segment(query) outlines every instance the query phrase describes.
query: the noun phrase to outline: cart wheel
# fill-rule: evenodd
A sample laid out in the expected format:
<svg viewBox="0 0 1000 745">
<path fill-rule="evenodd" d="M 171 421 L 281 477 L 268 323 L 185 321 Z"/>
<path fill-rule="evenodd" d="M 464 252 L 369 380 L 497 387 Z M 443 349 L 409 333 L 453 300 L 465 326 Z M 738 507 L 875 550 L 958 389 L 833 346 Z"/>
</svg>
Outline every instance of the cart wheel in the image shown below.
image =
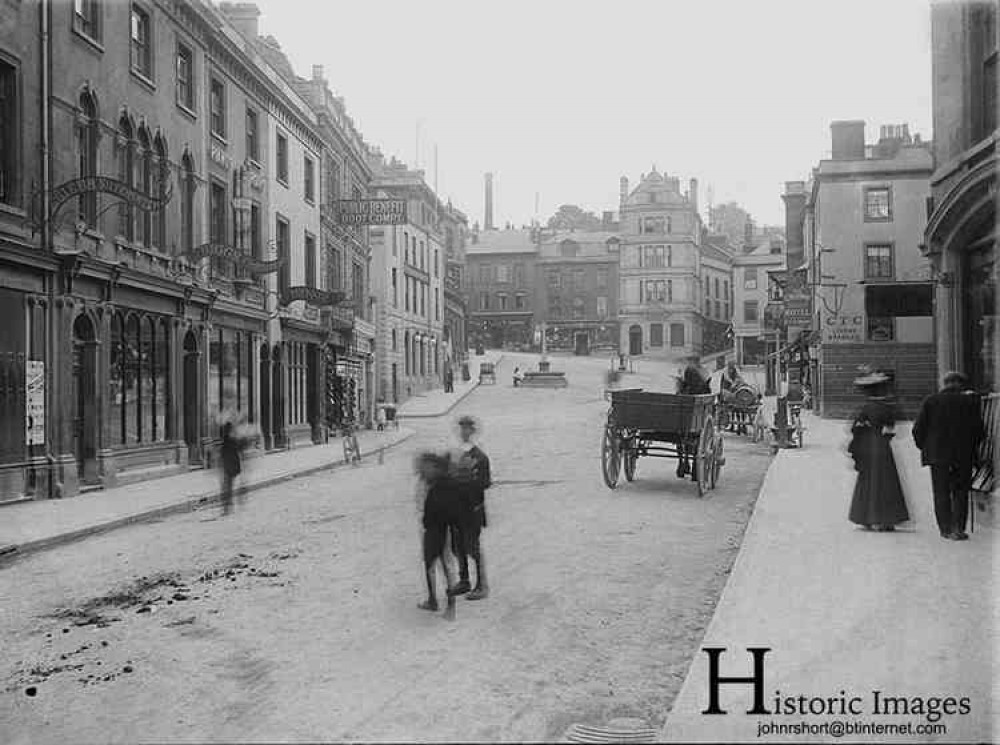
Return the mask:
<svg viewBox="0 0 1000 745">
<path fill-rule="evenodd" d="M 724 450 L 724 439 L 721 433 L 717 434 L 712 463 L 712 471 L 710 477 L 710 488 L 715 489 L 718 482 L 722 467 L 725 463 Z"/>
<path fill-rule="evenodd" d="M 608 488 L 614 489 L 618 483 L 621 461 L 621 453 L 619 447 L 619 434 L 617 428 L 608 423 L 605 428 L 602 439 L 601 453 L 603 478 Z"/>
<path fill-rule="evenodd" d="M 636 440 L 632 439 L 623 451 L 623 461 L 625 477 L 630 483 L 634 480 L 638 457 L 638 444 Z"/>
<path fill-rule="evenodd" d="M 804 443 L 804 430 L 800 423 L 799 423 L 796 428 L 794 436 L 796 441 L 796 446 L 801 449 Z"/>
<path fill-rule="evenodd" d="M 714 469 L 714 423 L 711 416 L 707 416 L 699 438 L 695 460 L 693 477 L 696 479 L 698 487 L 698 496 L 702 497 L 711 488 L 710 481 L 711 474 Z"/>
</svg>

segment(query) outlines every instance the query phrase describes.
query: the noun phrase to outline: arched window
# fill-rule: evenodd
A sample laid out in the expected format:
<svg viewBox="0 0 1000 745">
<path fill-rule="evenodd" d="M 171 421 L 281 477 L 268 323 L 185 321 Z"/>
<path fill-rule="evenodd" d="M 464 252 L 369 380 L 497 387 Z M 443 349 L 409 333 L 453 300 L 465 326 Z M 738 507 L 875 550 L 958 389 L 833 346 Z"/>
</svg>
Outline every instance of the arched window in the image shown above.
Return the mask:
<svg viewBox="0 0 1000 745">
<path fill-rule="evenodd" d="M 135 166 L 133 132 L 131 124 L 126 114 L 123 114 L 119 121 L 118 134 L 118 174 L 120 180 L 130 186 L 134 185 L 135 177 Z M 123 201 L 120 208 L 119 234 L 129 241 L 134 240 L 135 236 L 133 211 L 127 201 Z"/>
<path fill-rule="evenodd" d="M 123 444 L 125 440 L 125 397 L 126 393 L 125 380 L 125 344 L 123 316 L 119 313 L 115 313 L 111 320 L 110 366 L 109 372 L 111 444 Z"/>
<path fill-rule="evenodd" d="M 80 96 L 79 102 L 81 114 L 77 132 L 79 161 L 79 177 L 84 178 L 97 176 L 98 144 L 98 113 L 95 99 L 89 91 L 84 91 Z M 79 199 L 79 219 L 89 227 L 97 229 L 97 196 L 96 192 L 91 191 L 81 195 Z"/>
<path fill-rule="evenodd" d="M 182 213 L 182 252 L 192 249 L 195 244 L 195 237 L 194 224 L 195 220 L 194 209 L 195 204 L 194 197 L 196 183 L 193 162 L 189 153 L 185 153 L 182 160 L 183 176 L 181 209 Z"/>
<path fill-rule="evenodd" d="M 153 196 L 154 162 L 150 139 L 147 129 L 143 126 L 139 128 L 138 143 L 138 173 L 137 186 L 142 193 L 148 196 Z M 153 238 L 152 231 L 152 212 L 146 210 L 136 209 L 136 218 L 140 228 L 138 232 L 141 241 L 144 246 L 151 247 Z"/>
<path fill-rule="evenodd" d="M 154 153 L 156 160 L 156 170 L 154 174 L 154 187 L 153 192 L 158 200 L 165 200 L 167 191 L 169 178 L 169 162 L 167 158 L 167 151 L 166 144 L 162 136 L 158 134 L 154 141 Z M 162 250 L 166 250 L 166 224 L 167 210 L 163 208 L 152 213 L 153 229 L 151 245 Z"/>
</svg>

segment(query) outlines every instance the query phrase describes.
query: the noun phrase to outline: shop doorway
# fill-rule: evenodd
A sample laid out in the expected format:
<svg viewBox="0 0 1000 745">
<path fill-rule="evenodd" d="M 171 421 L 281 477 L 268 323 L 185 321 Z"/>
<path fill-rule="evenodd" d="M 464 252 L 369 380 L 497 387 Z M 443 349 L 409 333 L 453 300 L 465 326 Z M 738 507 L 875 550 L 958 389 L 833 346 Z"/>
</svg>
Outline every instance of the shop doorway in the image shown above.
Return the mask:
<svg viewBox="0 0 1000 745">
<path fill-rule="evenodd" d="M 984 245 L 980 249 L 964 253 L 962 270 L 964 334 L 963 345 L 965 358 L 963 362 L 972 386 L 979 392 L 985 394 L 993 391 L 997 384 L 995 363 L 996 301 L 995 248 L 991 245 Z"/>
<path fill-rule="evenodd" d="M 74 413 L 73 425 L 74 453 L 76 460 L 79 480 L 82 485 L 91 485 L 99 483 L 97 460 L 98 431 L 96 389 L 97 342 L 94 324 L 88 316 L 82 314 L 75 319 L 73 330 L 73 361 Z"/>
<path fill-rule="evenodd" d="M 270 346 L 265 343 L 260 346 L 259 376 L 260 382 L 260 428 L 263 440 L 263 446 L 266 451 L 273 448 L 273 439 L 271 429 L 271 375 Z"/>
<path fill-rule="evenodd" d="M 638 356 L 642 354 L 642 328 L 638 325 L 632 325 L 629 330 L 629 356 Z"/>
<path fill-rule="evenodd" d="M 200 354 L 197 337 L 193 330 L 188 330 L 184 338 L 183 347 L 183 371 L 182 400 L 183 424 L 182 429 L 185 443 L 188 450 L 188 463 L 193 464 L 200 464 L 202 460 L 200 441 L 200 391 L 199 380 Z"/>
<path fill-rule="evenodd" d="M 590 351 L 589 346 L 589 338 L 587 332 L 579 332 L 575 334 L 575 355 L 589 355 Z"/>
</svg>

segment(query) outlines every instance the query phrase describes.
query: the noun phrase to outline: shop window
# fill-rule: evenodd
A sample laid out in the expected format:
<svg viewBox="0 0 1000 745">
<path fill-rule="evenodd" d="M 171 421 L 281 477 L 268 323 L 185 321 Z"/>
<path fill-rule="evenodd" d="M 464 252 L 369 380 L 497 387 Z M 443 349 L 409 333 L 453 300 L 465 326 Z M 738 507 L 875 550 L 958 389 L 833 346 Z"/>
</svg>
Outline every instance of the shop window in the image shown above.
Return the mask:
<svg viewBox="0 0 1000 745">
<path fill-rule="evenodd" d="M 17 204 L 17 195 L 19 182 L 17 150 L 20 127 L 18 112 L 16 80 L 16 68 L 0 60 L 0 203 Z"/>
<path fill-rule="evenodd" d="M 894 340 L 894 325 L 892 317 L 868 317 L 867 322 L 867 340 L 874 342 L 889 342 Z"/>
</svg>

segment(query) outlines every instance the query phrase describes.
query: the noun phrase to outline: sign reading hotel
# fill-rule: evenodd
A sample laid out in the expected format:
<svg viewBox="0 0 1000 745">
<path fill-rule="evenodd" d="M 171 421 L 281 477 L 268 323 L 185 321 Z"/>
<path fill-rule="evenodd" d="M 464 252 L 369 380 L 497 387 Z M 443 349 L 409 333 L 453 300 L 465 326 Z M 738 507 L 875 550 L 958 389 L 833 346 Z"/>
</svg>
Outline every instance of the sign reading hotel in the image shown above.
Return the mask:
<svg viewBox="0 0 1000 745">
<path fill-rule="evenodd" d="M 380 225 L 390 225 L 403 224 L 407 222 L 407 205 L 406 200 L 398 199 L 362 199 L 358 200 L 337 200 L 337 224 L 351 226 Z"/>
</svg>

